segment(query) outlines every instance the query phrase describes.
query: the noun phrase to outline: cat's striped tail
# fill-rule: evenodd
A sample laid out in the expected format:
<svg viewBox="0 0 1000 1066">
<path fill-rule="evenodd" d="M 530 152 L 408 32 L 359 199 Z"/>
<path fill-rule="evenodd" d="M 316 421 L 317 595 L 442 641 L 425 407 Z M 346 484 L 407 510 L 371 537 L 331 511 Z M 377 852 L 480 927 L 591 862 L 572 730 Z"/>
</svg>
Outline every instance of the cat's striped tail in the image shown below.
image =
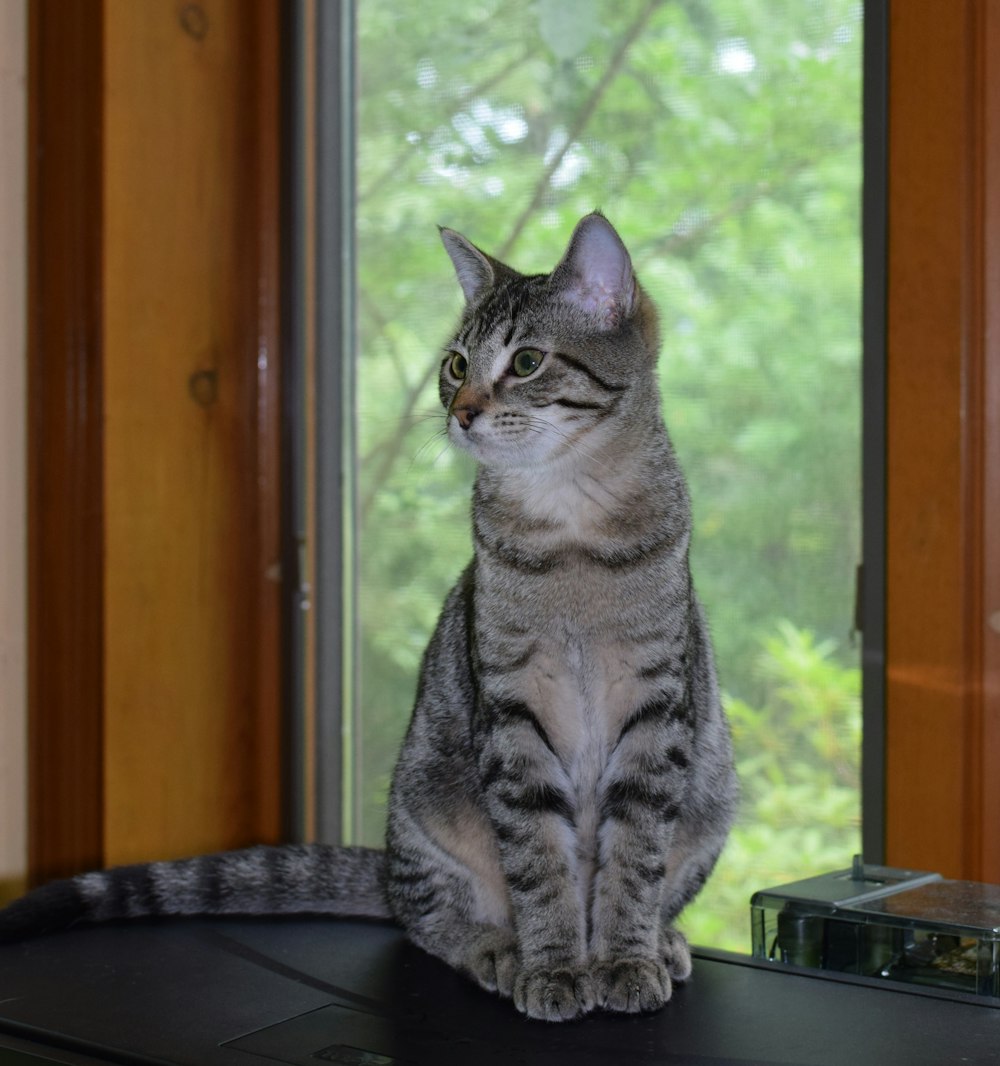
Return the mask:
<svg viewBox="0 0 1000 1066">
<path fill-rule="evenodd" d="M 391 917 L 385 894 L 385 853 L 370 848 L 317 845 L 262 846 L 177 861 L 124 866 L 80 875 L 37 888 L 0 911 L 0 943 L 20 940 L 80 923 L 98 923 L 131 918 L 174 917 L 319 915 L 387 919 Z"/>
</svg>

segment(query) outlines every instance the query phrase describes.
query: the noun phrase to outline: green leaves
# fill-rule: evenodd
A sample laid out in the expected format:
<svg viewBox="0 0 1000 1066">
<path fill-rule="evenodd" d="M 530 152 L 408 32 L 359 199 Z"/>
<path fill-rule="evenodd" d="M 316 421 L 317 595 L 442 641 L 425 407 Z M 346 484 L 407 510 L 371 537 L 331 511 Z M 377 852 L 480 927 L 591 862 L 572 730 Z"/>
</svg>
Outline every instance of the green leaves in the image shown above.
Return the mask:
<svg viewBox="0 0 1000 1066">
<path fill-rule="evenodd" d="M 447 449 L 436 386 L 441 347 L 463 303 L 434 227 L 444 223 L 526 272 L 552 270 L 577 219 L 600 206 L 630 248 L 638 276 L 662 311 L 661 367 L 666 420 L 691 485 L 696 525 L 692 557 L 737 735 L 745 795 L 743 820 L 723 861 L 718 890 L 734 892 L 727 943 L 745 947 L 749 893 L 804 864 L 845 863 L 857 834 L 858 656 L 848 644 L 860 522 L 860 4 L 846 0 L 434 0 L 418 5 L 360 0 L 357 181 L 358 317 L 357 387 L 360 575 L 358 606 L 360 710 L 358 840 L 377 841 L 383 832 L 380 799 L 408 717 L 421 653 L 446 592 L 469 558 L 468 507 L 471 467 Z"/>
<path fill-rule="evenodd" d="M 749 897 L 754 891 L 847 865 L 860 846 L 860 668 L 840 665 L 837 641 L 822 638 L 785 620 L 778 620 L 773 631 L 758 639 L 758 653 L 752 670 L 763 691 L 759 706 L 730 695 L 724 700 L 732 729 L 742 796 L 739 817 L 718 871 L 683 918 L 683 929 L 697 942 L 749 952 Z"/>
<path fill-rule="evenodd" d="M 539 35 L 558 60 L 572 60 L 581 54 L 598 31 L 598 12 L 596 0 L 537 0 Z"/>
</svg>

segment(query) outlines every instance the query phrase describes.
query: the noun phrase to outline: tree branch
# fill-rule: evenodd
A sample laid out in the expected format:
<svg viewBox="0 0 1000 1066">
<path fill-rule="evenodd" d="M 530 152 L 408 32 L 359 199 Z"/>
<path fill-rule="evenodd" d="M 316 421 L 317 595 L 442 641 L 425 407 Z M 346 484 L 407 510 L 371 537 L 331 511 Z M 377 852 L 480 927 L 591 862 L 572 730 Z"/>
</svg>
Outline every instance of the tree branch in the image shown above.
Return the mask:
<svg viewBox="0 0 1000 1066">
<path fill-rule="evenodd" d="M 459 110 L 504 80 L 537 54 L 537 49 L 530 45 L 520 55 L 516 56 L 496 72 L 470 88 L 455 102 L 454 109 Z M 409 143 L 399 152 L 391 165 L 363 191 L 358 194 L 357 201 L 361 203 L 369 199 L 381 191 L 384 186 L 398 179 L 402 168 L 422 146 L 422 142 Z"/>
<path fill-rule="evenodd" d="M 502 261 L 508 254 L 521 235 L 528 222 L 541 205 L 552 178 L 572 145 L 577 142 L 596 111 L 599 104 L 608 88 L 621 71 L 630 48 L 645 28 L 654 11 L 662 4 L 665 0 L 650 0 L 620 41 L 601 77 L 581 109 L 568 133 L 563 147 L 557 152 L 539 177 L 531 199 L 518 217 L 511 232 L 496 254 Z"/>
<path fill-rule="evenodd" d="M 651 255 L 670 256 L 691 255 L 708 237 L 719 226 L 728 219 L 742 214 L 763 198 L 771 196 L 790 185 L 797 176 L 815 165 L 815 159 L 803 158 L 786 168 L 779 178 L 759 180 L 712 214 L 706 214 L 699 223 L 687 230 L 679 230 L 675 227 L 666 233 L 637 244 L 633 244 L 633 259 L 638 261 Z M 829 145 L 830 149 L 844 149 L 858 145 L 856 138 Z"/>
<path fill-rule="evenodd" d="M 665 0 L 650 0 L 621 39 L 601 77 L 580 109 L 568 133 L 565 144 L 544 169 L 536 183 L 532 197 L 516 220 L 510 233 L 497 252 L 497 258 L 504 259 L 518 240 L 527 224 L 541 205 L 552 178 L 572 144 L 578 140 L 594 115 L 606 91 L 623 68 L 629 49 L 644 30 L 654 12 Z M 431 364 L 408 392 L 400 419 L 384 453 L 380 447 L 381 459 L 362 504 L 362 517 L 367 514 L 376 496 L 390 476 L 402 443 L 415 424 L 413 413 L 419 398 L 438 372 L 438 365 Z"/>
</svg>

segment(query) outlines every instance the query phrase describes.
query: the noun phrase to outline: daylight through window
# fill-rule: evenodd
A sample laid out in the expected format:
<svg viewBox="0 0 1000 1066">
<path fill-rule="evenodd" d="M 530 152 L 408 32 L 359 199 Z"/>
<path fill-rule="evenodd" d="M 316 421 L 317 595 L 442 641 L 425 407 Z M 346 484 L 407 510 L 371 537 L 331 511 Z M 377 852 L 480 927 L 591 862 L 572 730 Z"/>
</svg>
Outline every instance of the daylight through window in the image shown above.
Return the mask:
<svg viewBox="0 0 1000 1066">
<path fill-rule="evenodd" d="M 622 234 L 662 318 L 661 376 L 666 422 L 691 486 L 695 518 L 692 570 L 711 623 L 743 789 L 741 816 L 713 879 L 680 923 L 694 940 L 743 951 L 749 950 L 748 896 L 756 889 L 847 864 L 859 846 L 860 670 L 851 632 L 855 568 L 860 555 L 860 225 L 862 8 L 856 0 L 780 3 L 764 0 L 439 0 L 410 5 L 385 0 L 357 0 L 356 149 L 356 551 L 354 708 L 349 720 L 348 812 L 354 842 L 380 843 L 391 770 L 412 703 L 420 658 L 445 595 L 471 555 L 468 513 L 472 469 L 446 446 L 436 385 L 440 348 L 460 307 L 460 295 L 435 227 L 447 224 L 527 273 L 552 269 L 577 218 L 599 206 Z"/>
</svg>

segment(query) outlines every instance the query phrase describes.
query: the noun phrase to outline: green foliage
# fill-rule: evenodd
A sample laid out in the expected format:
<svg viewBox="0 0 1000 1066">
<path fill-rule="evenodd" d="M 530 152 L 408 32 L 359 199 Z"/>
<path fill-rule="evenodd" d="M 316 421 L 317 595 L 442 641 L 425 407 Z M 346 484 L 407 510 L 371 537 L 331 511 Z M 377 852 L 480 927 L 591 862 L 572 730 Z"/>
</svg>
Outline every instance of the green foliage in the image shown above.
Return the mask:
<svg viewBox="0 0 1000 1066">
<path fill-rule="evenodd" d="M 683 915 L 681 925 L 694 941 L 743 952 L 750 949 L 749 900 L 754 891 L 850 864 L 851 857 L 860 847 L 860 826 L 858 792 L 860 745 L 860 669 L 839 664 L 836 645 L 781 619 L 775 633 L 765 638 L 753 670 L 763 690 L 763 702 L 757 708 L 733 696 L 724 699 L 732 728 L 742 793 L 739 819 L 716 872 L 703 893 Z"/>
<path fill-rule="evenodd" d="M 435 0 L 420 4 L 362 0 L 358 3 L 358 509 L 357 700 L 354 818 L 356 839 L 375 842 L 382 836 L 385 792 L 414 692 L 420 657 L 446 592 L 469 558 L 468 505 L 472 469 L 445 447 L 435 381 L 441 345 L 460 306 L 460 293 L 433 226 L 446 223 L 526 272 L 552 269 L 577 218 L 600 206 L 630 245 L 638 275 L 662 311 L 661 370 L 666 420 L 691 485 L 695 511 L 693 570 L 712 625 L 722 682 L 734 717 L 746 794 L 744 817 L 716 880 L 744 892 L 782 879 L 790 853 L 824 866 L 836 849 L 826 827 L 857 822 L 857 775 L 848 753 L 857 740 L 840 718 L 858 712 L 846 689 L 856 657 L 848 646 L 854 568 L 859 554 L 860 84 L 861 5 L 852 0 Z M 795 684 L 812 697 L 843 701 L 835 706 L 793 697 Z M 762 633 L 770 643 L 760 663 Z"/>
</svg>

